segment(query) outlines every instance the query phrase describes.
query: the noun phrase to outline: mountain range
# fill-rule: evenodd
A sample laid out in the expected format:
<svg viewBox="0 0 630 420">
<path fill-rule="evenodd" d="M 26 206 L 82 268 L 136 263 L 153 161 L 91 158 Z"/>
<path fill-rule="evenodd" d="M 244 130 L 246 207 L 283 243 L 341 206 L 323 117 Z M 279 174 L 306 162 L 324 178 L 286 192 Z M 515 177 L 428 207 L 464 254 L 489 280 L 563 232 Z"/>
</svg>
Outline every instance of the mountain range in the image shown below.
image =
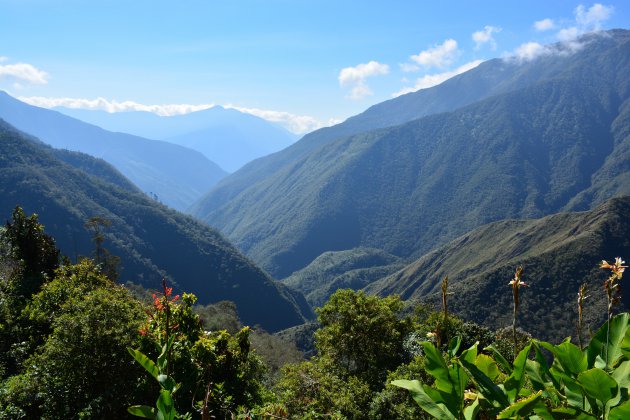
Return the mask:
<svg viewBox="0 0 630 420">
<path fill-rule="evenodd" d="M 240 112 L 234 109 L 227 109 L 220 106 L 215 106 L 208 109 L 181 115 L 169 116 L 159 116 L 151 112 L 135 111 L 110 113 L 103 111 L 76 109 L 60 107 L 55 109 L 64 114 L 103 128 L 110 131 L 127 133 L 151 139 L 162 140 L 190 148 L 198 151 L 227 171 L 232 172 L 238 169 L 246 163 L 255 159 L 278 151 L 288 146 L 297 140 L 297 136 L 281 127 L 256 116 Z"/>
<path fill-rule="evenodd" d="M 508 218 L 535 218 L 565 210 L 587 210 L 613 196 L 630 193 L 630 32 L 621 29 L 584 36 L 577 43 L 548 46 L 546 54 L 525 63 L 514 58 L 489 61 L 438 86 L 384 102 L 337 126 L 313 132 L 283 151 L 251 163 L 218 183 L 209 193 L 192 207 L 193 214 L 218 229 L 271 274 L 281 279 L 304 267 L 324 252 L 366 247 L 380 249 L 403 258 L 416 258 L 470 230 L 487 223 Z"/>
<path fill-rule="evenodd" d="M 35 136 L 44 142 L 54 147 L 83 152 L 105 160 L 110 163 L 144 192 L 173 208 L 183 210 L 209 189 L 227 173 L 199 152 L 188 148 L 162 141 L 151 140 L 123 133 L 114 133 L 67 116 L 55 111 L 28 105 L 0 91 L 0 118 L 22 131 Z"/>
<path fill-rule="evenodd" d="M 216 231 L 190 217 L 169 208 L 149 198 L 108 163 L 81 153 L 55 149 L 19 131 L 0 119 L 0 217 L 7 221 L 16 205 L 21 205 L 27 214 L 37 213 L 47 232 L 53 236 L 63 253 L 74 260 L 82 256 L 91 256 L 95 248 L 83 223 L 95 215 L 111 221 L 111 226 L 104 228 L 105 246 L 112 254 L 121 257 L 121 282 L 130 281 L 151 288 L 158 288 L 162 278 L 168 278 L 177 285 L 178 290 L 195 293 L 202 304 L 225 300 L 235 301 L 241 319 L 250 325 L 260 325 L 271 332 L 302 323 L 313 316 L 310 308 L 302 296 L 277 283 L 238 251 Z"/>
</svg>

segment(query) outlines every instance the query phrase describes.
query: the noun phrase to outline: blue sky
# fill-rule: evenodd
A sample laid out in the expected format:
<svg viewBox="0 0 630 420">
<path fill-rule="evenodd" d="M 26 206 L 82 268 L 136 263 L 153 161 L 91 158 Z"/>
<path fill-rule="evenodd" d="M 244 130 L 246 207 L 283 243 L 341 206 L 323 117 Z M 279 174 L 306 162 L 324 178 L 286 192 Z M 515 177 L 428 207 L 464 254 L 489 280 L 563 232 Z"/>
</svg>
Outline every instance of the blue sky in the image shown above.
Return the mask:
<svg viewBox="0 0 630 420">
<path fill-rule="evenodd" d="M 630 4 L 626 1 L 582 3 L 574 1 L 429 1 L 228 0 L 178 1 L 0 0 L 0 89 L 42 106 L 65 105 L 113 110 L 145 109 L 164 114 L 190 111 L 215 104 L 235 107 L 280 123 L 298 133 L 347 118 L 400 93 L 427 87 L 487 59 L 516 54 L 534 54 L 544 44 L 571 39 L 581 33 L 599 29 L 630 28 Z"/>
</svg>

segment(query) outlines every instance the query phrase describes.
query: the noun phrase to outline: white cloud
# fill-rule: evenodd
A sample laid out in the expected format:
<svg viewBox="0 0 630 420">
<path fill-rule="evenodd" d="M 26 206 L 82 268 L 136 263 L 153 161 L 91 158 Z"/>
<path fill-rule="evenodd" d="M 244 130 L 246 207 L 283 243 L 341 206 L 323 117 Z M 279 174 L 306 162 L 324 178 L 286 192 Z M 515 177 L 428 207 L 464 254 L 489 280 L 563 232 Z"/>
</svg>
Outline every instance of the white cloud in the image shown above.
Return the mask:
<svg viewBox="0 0 630 420">
<path fill-rule="evenodd" d="M 287 112 L 282 111 L 264 110 L 256 108 L 251 108 L 241 107 L 229 104 L 224 106 L 225 108 L 229 108 L 237 110 L 241 112 L 251 114 L 272 122 L 279 124 L 288 130 L 296 134 L 304 134 L 326 126 L 330 126 L 336 124 L 341 121 L 334 119 L 330 119 L 327 124 L 325 124 L 310 116 L 301 115 L 297 115 Z"/>
<path fill-rule="evenodd" d="M 32 105 L 47 108 L 52 108 L 60 106 L 77 109 L 102 110 L 110 113 L 132 111 L 142 111 L 151 112 L 161 116 L 170 116 L 189 113 L 213 107 L 216 104 L 202 104 L 198 105 L 182 104 L 151 105 L 147 105 L 131 101 L 122 101 L 110 100 L 100 97 L 96 99 L 70 98 L 32 97 L 20 97 L 19 99 Z"/>
<path fill-rule="evenodd" d="M 4 56 L 0 56 L 0 62 L 4 62 L 8 60 L 8 57 Z"/>
<path fill-rule="evenodd" d="M 453 63 L 459 51 L 458 50 L 457 42 L 453 39 L 447 39 L 441 44 L 430 48 L 410 57 L 412 61 L 423 67 L 429 68 L 432 67 L 443 68 Z"/>
<path fill-rule="evenodd" d="M 516 60 L 521 62 L 530 61 L 542 56 L 555 55 L 569 55 L 579 50 L 584 45 L 577 39 L 582 35 L 590 32 L 599 31 L 603 22 L 610 18 L 614 10 L 613 6 L 605 6 L 597 3 L 587 9 L 581 4 L 574 10 L 575 18 L 575 25 L 560 29 L 556 35 L 560 43 L 556 45 L 544 45 L 534 42 L 525 43 L 518 47 L 511 53 L 504 57 L 508 60 Z M 538 30 L 547 30 L 555 27 L 555 23 L 550 19 L 546 19 L 535 22 L 534 27 Z"/>
<path fill-rule="evenodd" d="M 19 83 L 21 82 L 25 82 L 29 84 L 47 84 L 49 75 L 45 72 L 37 68 L 30 64 L 24 63 L 17 63 L 15 64 L 6 64 L 0 65 L 0 80 L 4 79 L 4 78 L 13 80 Z M 9 59 L 6 57 L 0 57 L 0 62 L 4 62 Z"/>
<path fill-rule="evenodd" d="M 413 87 L 406 87 L 393 94 L 392 97 L 396 97 L 405 94 L 432 87 L 438 85 L 451 78 L 474 68 L 483 62 L 483 60 L 474 60 L 476 61 L 469 62 L 459 67 L 454 70 L 436 74 L 429 74 L 417 79 Z"/>
<path fill-rule="evenodd" d="M 351 89 L 349 97 L 351 99 L 359 99 L 373 94 L 367 85 L 365 80 L 369 77 L 381 75 L 385 75 L 389 73 L 389 66 L 375 61 L 371 61 L 367 63 L 360 64 L 354 67 L 347 67 L 342 69 L 339 74 L 338 79 L 341 87 L 350 87 Z"/>
<path fill-rule="evenodd" d="M 579 5 L 575 10 L 576 21 L 581 27 L 596 30 L 600 29 L 602 23 L 610 18 L 615 8 L 611 6 L 605 6 L 599 3 L 597 3 L 587 9 L 583 5 Z"/>
<path fill-rule="evenodd" d="M 151 112 L 161 116 L 171 116 L 185 114 L 210 108 L 216 104 L 181 104 L 147 105 L 132 101 L 119 101 L 102 98 L 93 99 L 71 98 L 33 97 L 19 97 L 18 99 L 32 105 L 47 108 L 52 108 L 60 106 L 77 109 L 100 110 L 112 113 L 116 112 L 137 111 Z M 264 110 L 256 108 L 249 108 L 228 104 L 223 107 L 234 109 L 244 113 L 248 113 L 278 124 L 296 134 L 303 134 L 334 123 L 330 121 L 325 124 L 309 116 L 297 115 L 282 111 Z"/>
<path fill-rule="evenodd" d="M 575 40 L 580 36 L 586 33 L 600 30 L 603 22 L 609 19 L 615 9 L 611 6 L 604 6 L 601 4 L 597 3 L 587 9 L 583 5 L 579 5 L 574 11 L 576 25 L 559 30 L 556 36 L 562 42 L 570 44 L 569 46 L 574 50 L 580 47 L 580 46 Z"/>
<path fill-rule="evenodd" d="M 517 47 L 513 54 L 511 58 L 514 58 L 519 61 L 531 61 L 541 56 L 550 54 L 550 50 L 546 47 L 536 42 L 527 42 Z"/>
<path fill-rule="evenodd" d="M 474 32 L 472 35 L 472 39 L 474 40 L 476 44 L 475 49 L 479 49 L 485 44 L 489 44 L 493 50 L 497 49 L 496 48 L 496 42 L 493 36 L 493 33 L 497 33 L 501 32 L 502 28 L 486 25 L 483 30 Z"/>
<path fill-rule="evenodd" d="M 560 41 L 567 42 L 572 41 L 579 37 L 582 33 L 582 31 L 576 27 L 571 27 L 567 28 L 564 28 L 557 32 L 557 37 Z"/>
<path fill-rule="evenodd" d="M 547 18 L 542 20 L 534 22 L 534 28 L 538 31 L 545 31 L 553 29 L 555 26 L 555 24 L 553 20 L 549 18 Z"/>
</svg>

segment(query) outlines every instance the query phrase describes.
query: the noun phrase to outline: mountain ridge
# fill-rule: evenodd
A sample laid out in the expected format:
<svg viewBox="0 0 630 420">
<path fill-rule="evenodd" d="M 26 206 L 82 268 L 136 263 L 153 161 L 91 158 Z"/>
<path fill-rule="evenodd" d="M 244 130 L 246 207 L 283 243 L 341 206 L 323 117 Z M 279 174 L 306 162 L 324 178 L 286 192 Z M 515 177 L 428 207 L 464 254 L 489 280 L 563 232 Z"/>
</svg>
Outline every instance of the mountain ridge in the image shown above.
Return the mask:
<svg viewBox="0 0 630 420">
<path fill-rule="evenodd" d="M 253 115 L 215 105 L 212 108 L 174 116 L 160 116 L 146 111 L 133 111 L 110 113 L 104 111 L 73 109 L 59 107 L 55 109 L 67 115 L 111 131 L 121 132 L 157 140 L 161 140 L 187 147 L 198 151 L 227 171 L 233 172 L 251 160 L 274 152 L 288 146 L 296 140 L 298 136 L 273 123 Z"/>
</svg>

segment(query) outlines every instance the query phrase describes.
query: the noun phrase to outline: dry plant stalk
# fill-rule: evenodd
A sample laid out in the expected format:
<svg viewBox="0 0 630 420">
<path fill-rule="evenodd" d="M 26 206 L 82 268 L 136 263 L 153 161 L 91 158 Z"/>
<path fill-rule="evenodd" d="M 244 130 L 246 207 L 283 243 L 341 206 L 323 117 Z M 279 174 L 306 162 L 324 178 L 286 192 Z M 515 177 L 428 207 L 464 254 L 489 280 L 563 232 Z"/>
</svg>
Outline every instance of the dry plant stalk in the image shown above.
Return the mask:
<svg viewBox="0 0 630 420">
<path fill-rule="evenodd" d="M 584 300 L 590 297 L 586 295 L 587 289 L 587 284 L 582 284 L 579 289 L 578 294 L 578 318 L 577 329 L 578 341 L 580 349 L 584 348 L 583 347 L 582 341 L 583 319 L 583 308 Z"/>
<path fill-rule="evenodd" d="M 614 307 L 620 300 L 620 286 L 618 282 L 622 279 L 623 273 L 627 266 L 623 265 L 626 262 L 619 257 L 616 257 L 613 264 L 608 263 L 605 259 L 601 261 L 600 268 L 610 270 L 612 274 L 604 282 L 604 287 L 607 295 L 608 305 L 607 311 L 608 311 L 606 349 L 605 360 L 607 366 L 608 364 L 608 351 L 610 328 L 610 323 L 612 316 Z"/>
<path fill-rule="evenodd" d="M 514 277 L 508 284 L 512 286 L 513 298 L 513 322 L 512 326 L 513 344 L 513 357 L 515 358 L 517 354 L 517 343 L 516 332 L 517 318 L 518 310 L 520 302 L 519 297 L 519 291 L 520 287 L 524 287 L 528 285 L 520 279 L 523 271 L 523 267 L 519 266 L 516 270 Z"/>
</svg>

